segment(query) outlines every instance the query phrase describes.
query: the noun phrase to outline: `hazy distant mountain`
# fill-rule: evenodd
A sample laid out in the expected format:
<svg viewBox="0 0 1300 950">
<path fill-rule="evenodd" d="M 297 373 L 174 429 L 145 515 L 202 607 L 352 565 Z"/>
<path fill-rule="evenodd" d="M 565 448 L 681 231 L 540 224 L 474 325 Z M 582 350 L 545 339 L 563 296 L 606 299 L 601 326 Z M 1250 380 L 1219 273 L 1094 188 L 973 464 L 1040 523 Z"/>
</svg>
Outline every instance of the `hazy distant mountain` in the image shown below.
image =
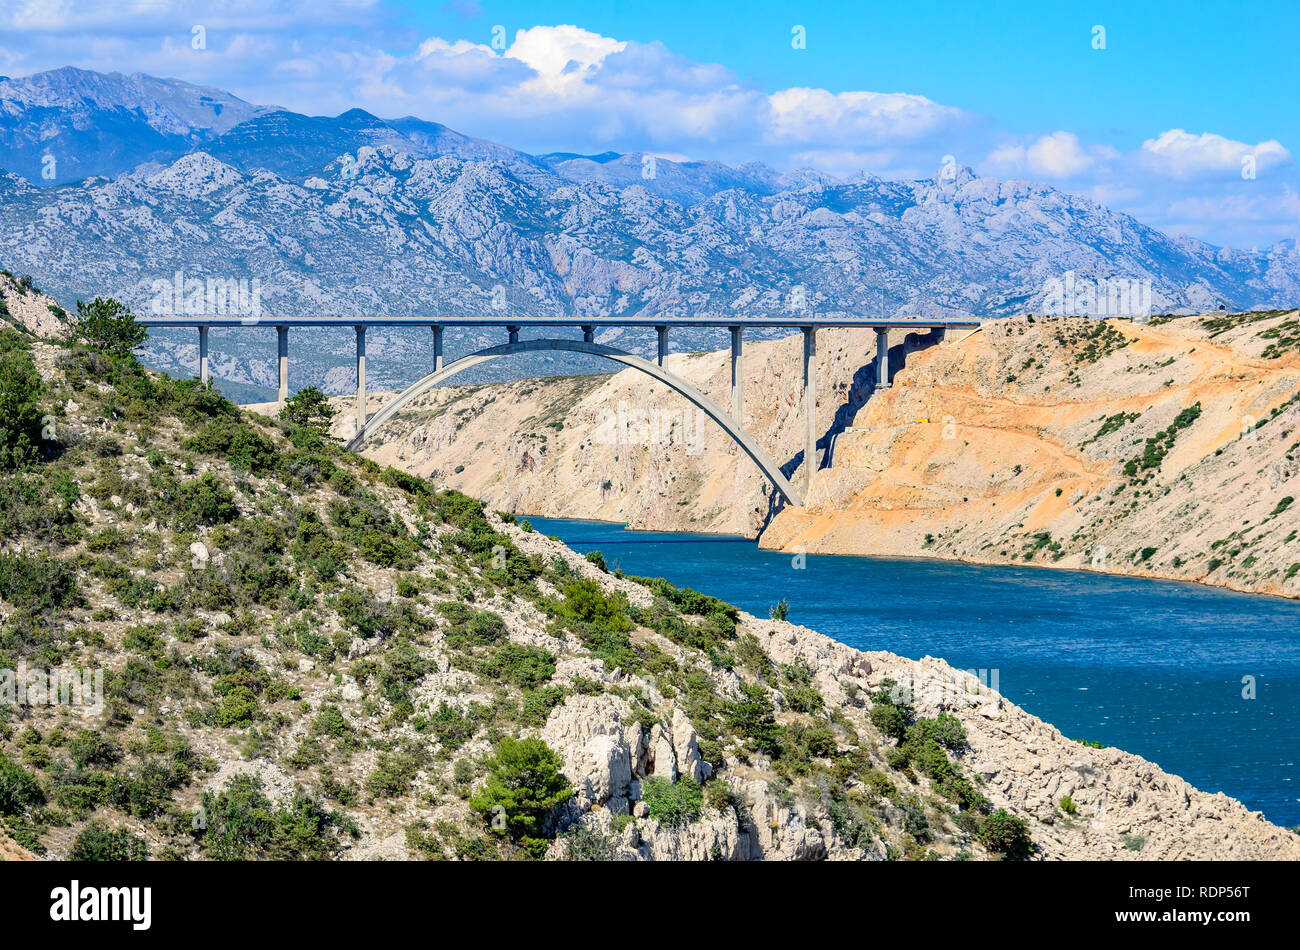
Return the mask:
<svg viewBox="0 0 1300 950">
<path fill-rule="evenodd" d="M 326 165 L 365 146 L 390 148 L 428 159 L 447 155 L 467 160 L 498 161 L 541 168 L 541 163 L 527 154 L 497 144 L 465 136 L 439 124 L 408 117 L 391 121 L 380 119 L 358 108 L 336 117 L 310 117 L 282 110 L 252 118 L 224 133 L 203 150 L 241 170 L 267 169 L 285 177 L 298 178 L 323 170 Z"/>
<path fill-rule="evenodd" d="M 312 117 L 274 107 L 253 105 L 223 91 L 171 79 L 159 79 L 142 74 L 104 74 L 68 67 L 17 79 L 0 79 L 0 168 L 20 174 L 37 186 L 52 186 L 92 176 L 113 177 L 147 162 L 169 163 L 199 147 L 242 170 L 264 169 L 295 178 L 316 172 L 342 154 L 366 146 L 392 146 L 422 157 L 453 156 L 468 160 L 501 161 L 543 168 L 537 159 L 506 146 L 466 136 L 437 123 L 410 117 L 385 121 L 357 108 L 336 117 Z"/>
<path fill-rule="evenodd" d="M 1046 282 L 1072 270 L 1081 281 L 1119 278 L 1150 282 L 1154 311 L 1293 305 L 1300 293 L 1300 253 L 1289 243 L 1260 253 L 1218 248 L 1192 239 L 1174 238 L 1090 201 L 1041 184 L 980 178 L 963 168 L 950 179 L 834 181 L 810 172 L 783 174 L 756 163 L 733 168 L 713 162 L 644 161 L 640 154 L 531 156 L 416 119 L 382 120 L 358 109 L 327 119 L 249 106 L 250 115 L 212 134 L 204 148 L 82 185 L 40 189 L 15 174 L 0 176 L 0 265 L 35 276 L 38 284 L 70 304 L 74 296 L 109 292 L 147 313 L 173 276 L 259 281 L 265 314 L 410 315 L 505 313 L 536 315 L 696 314 L 735 318 L 802 313 L 834 315 L 998 315 L 1043 309 Z M 368 370 L 375 385 L 403 384 L 428 367 L 428 334 L 373 333 Z M 325 379 L 334 392 L 351 386 L 351 333 L 329 331 L 295 350 L 295 384 Z M 213 340 L 217 374 L 249 386 L 272 385 L 272 332 Z M 173 139 L 200 134 L 197 119 L 172 103 L 136 110 Z M 164 368 L 190 370 L 194 340 L 162 332 L 151 353 Z M 674 337 L 675 349 L 719 346 L 720 334 L 697 330 Z M 113 83 L 168 92 L 172 82 L 109 76 Z M 653 334 L 627 332 L 620 343 L 648 354 Z M 480 333 L 449 343 L 449 353 L 496 337 Z M 37 110 L 75 111 L 51 92 Z M 8 129 L 26 128 L 21 110 L 4 114 Z M 0 166 L 12 167 L 12 154 L 0 150 Z M 211 116 L 229 122 L 232 105 Z"/>
<path fill-rule="evenodd" d="M 243 122 L 271 109 L 250 104 L 219 89 L 139 74 L 102 73 L 69 67 L 0 81 L 0 168 L 20 174 L 39 185 L 54 185 L 94 175 L 113 176 L 151 160 L 171 160 Z"/>
<path fill-rule="evenodd" d="M 539 158 L 563 178 L 580 183 L 598 183 L 621 188 L 636 184 L 654 194 L 685 204 L 693 204 L 725 190 L 738 189 L 754 194 L 771 195 L 779 191 L 821 186 L 838 182 L 833 176 L 807 169 L 781 173 L 762 163 L 752 162 L 735 167 L 712 161 L 676 161 L 641 152 L 625 153 L 608 152 L 587 156 L 570 153 L 550 153 Z"/>
</svg>

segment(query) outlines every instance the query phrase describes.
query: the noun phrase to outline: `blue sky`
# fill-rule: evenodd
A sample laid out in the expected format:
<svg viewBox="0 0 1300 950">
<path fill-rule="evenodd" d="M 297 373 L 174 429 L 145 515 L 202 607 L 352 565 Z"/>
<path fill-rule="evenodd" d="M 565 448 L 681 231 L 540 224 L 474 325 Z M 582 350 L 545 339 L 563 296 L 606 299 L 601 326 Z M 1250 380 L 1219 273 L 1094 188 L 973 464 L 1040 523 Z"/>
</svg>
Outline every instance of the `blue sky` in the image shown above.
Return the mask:
<svg viewBox="0 0 1300 950">
<path fill-rule="evenodd" d="M 383 116 L 412 114 L 530 151 L 648 151 L 670 157 L 814 167 L 840 176 L 930 177 L 948 156 L 984 175 L 1042 181 L 1095 199 L 1168 231 L 1244 248 L 1296 238 L 1300 224 L 1296 148 L 1300 146 L 1295 67 L 1300 60 L 1300 3 L 936 3 L 712 3 L 707 0 L 585 3 L 470 0 L 395 3 L 378 0 L 255 2 L 0 0 L 0 72 L 14 76 L 63 65 L 163 75 L 215 85 L 253 101 L 332 115 L 357 105 Z"/>
<path fill-rule="evenodd" d="M 922 2 L 792 4 L 767 0 L 745 4 L 744 19 L 737 18 L 736 5 L 655 0 L 642 3 L 546 3 L 547 22 L 578 24 L 604 35 L 647 42 L 658 40 L 695 61 L 724 63 L 769 91 L 793 85 L 919 93 L 940 102 L 994 116 L 1003 127 L 1027 134 L 1053 125 L 1120 138 L 1135 146 L 1149 136 L 1151 121 L 1214 130 L 1226 136 L 1254 141 L 1271 138 L 1294 142 L 1300 124 L 1299 91 L 1288 97 L 1281 90 L 1300 62 L 1300 2 L 1254 4 L 1248 14 L 1241 4 L 1180 2 L 1053 4 L 1048 2 L 956 3 Z M 500 23 L 510 29 L 537 23 L 538 4 L 518 1 L 466 5 L 483 12 L 469 21 L 451 4 L 412 4 L 410 22 L 439 35 L 471 35 L 477 26 Z M 790 50 L 790 31 L 793 24 L 805 25 L 810 40 L 804 54 Z M 1107 27 L 1105 56 L 1092 49 L 1093 26 Z"/>
</svg>

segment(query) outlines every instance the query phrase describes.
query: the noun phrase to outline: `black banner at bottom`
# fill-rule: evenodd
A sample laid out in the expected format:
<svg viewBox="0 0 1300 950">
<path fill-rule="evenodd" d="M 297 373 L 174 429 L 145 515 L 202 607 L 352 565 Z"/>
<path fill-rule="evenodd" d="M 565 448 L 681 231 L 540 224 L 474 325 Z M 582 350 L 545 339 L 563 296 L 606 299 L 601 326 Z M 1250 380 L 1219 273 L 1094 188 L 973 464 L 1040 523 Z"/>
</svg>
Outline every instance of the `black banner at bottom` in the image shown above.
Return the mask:
<svg viewBox="0 0 1300 950">
<path fill-rule="evenodd" d="M 569 913 L 588 936 L 604 925 L 626 934 L 631 922 L 673 907 L 673 934 L 699 916 L 699 926 L 759 923 L 783 916 L 796 927 L 871 927 L 892 921 L 910 928 L 1050 927 L 1083 938 L 1127 931 L 1182 935 L 1195 928 L 1224 941 L 1260 927 L 1280 933 L 1295 926 L 1294 866 L 1280 863 L 1059 863 L 680 864 L 424 863 L 198 863 L 84 864 L 49 862 L 0 862 L 0 901 L 10 942 L 31 934 L 112 934 L 129 942 L 162 938 L 175 944 L 257 932 L 258 938 L 337 938 L 398 926 L 416 928 L 452 919 L 465 926 L 489 926 L 496 933 L 557 925 L 556 915 Z"/>
</svg>

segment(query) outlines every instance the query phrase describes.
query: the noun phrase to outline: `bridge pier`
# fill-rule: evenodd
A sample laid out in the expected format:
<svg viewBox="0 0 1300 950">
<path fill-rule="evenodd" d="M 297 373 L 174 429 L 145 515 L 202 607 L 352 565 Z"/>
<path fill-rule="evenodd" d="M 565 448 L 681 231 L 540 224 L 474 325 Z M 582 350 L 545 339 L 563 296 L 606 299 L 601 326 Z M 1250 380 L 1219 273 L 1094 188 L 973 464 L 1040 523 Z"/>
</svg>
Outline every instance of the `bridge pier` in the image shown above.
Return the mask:
<svg viewBox="0 0 1300 950">
<path fill-rule="evenodd" d="M 198 327 L 199 337 L 199 377 L 202 384 L 206 386 L 209 381 L 209 328 L 205 326 Z"/>
<path fill-rule="evenodd" d="M 743 327 L 738 326 L 729 327 L 731 339 L 731 398 L 732 416 L 738 425 L 743 425 L 743 396 L 742 337 Z"/>
<path fill-rule="evenodd" d="M 888 355 L 889 348 L 888 331 L 882 328 L 876 328 L 876 355 L 875 359 L 876 377 L 876 384 L 875 389 L 878 391 L 890 388 L 890 379 Z"/>
<path fill-rule="evenodd" d="M 804 456 L 803 501 L 806 506 L 809 497 L 813 475 L 816 465 L 816 328 L 812 326 L 802 327 L 803 335 L 803 368 Z"/>
<path fill-rule="evenodd" d="M 514 344 L 519 342 L 519 333 L 520 327 L 516 325 L 507 325 L 509 343 Z"/>
<path fill-rule="evenodd" d="M 361 432 L 364 427 L 366 419 L 365 366 L 365 339 L 366 327 L 358 324 L 355 328 L 356 336 L 356 359 L 357 381 L 356 403 L 357 431 Z"/>
<path fill-rule="evenodd" d="M 277 326 L 278 368 L 279 372 L 278 401 L 283 402 L 287 400 L 289 387 L 288 378 L 288 326 Z"/>
<path fill-rule="evenodd" d="M 667 354 L 667 340 L 668 328 L 665 324 L 656 326 L 657 342 L 657 362 L 660 367 L 664 367 Z"/>
<path fill-rule="evenodd" d="M 589 343 L 594 343 L 594 338 L 595 330 L 594 326 L 588 325 L 584 325 L 582 328 L 584 342 Z"/>
<path fill-rule="evenodd" d="M 434 367 L 435 371 L 441 371 L 443 367 L 443 336 L 444 328 L 438 324 L 432 327 L 434 343 Z"/>
</svg>

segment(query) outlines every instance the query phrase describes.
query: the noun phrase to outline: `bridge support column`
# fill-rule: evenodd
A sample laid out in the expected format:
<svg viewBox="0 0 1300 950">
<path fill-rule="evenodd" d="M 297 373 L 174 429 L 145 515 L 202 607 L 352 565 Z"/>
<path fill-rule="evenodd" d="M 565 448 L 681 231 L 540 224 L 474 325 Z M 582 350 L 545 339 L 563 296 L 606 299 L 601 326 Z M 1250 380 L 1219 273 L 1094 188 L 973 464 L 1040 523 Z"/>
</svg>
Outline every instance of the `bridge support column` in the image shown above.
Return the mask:
<svg viewBox="0 0 1300 950">
<path fill-rule="evenodd" d="M 875 360 L 876 376 L 876 384 L 875 388 L 877 391 L 890 388 L 890 380 L 888 354 L 889 346 L 887 329 L 876 328 L 876 356 Z"/>
<path fill-rule="evenodd" d="M 202 384 L 206 386 L 209 381 L 209 328 L 205 326 L 198 327 L 199 337 L 199 377 Z"/>
<path fill-rule="evenodd" d="M 282 326 L 277 326 L 278 365 L 279 369 L 278 401 L 283 402 L 287 400 L 289 387 L 288 378 L 288 327 Z"/>
<path fill-rule="evenodd" d="M 519 326 L 515 325 L 507 325 L 509 343 L 514 344 L 519 342 Z"/>
<path fill-rule="evenodd" d="M 733 326 L 729 328 L 731 337 L 731 415 L 738 425 L 743 425 L 743 391 L 742 338 L 743 326 Z"/>
<path fill-rule="evenodd" d="M 668 327 L 665 325 L 656 326 L 657 342 L 657 362 L 660 367 L 664 366 L 668 350 Z"/>
<path fill-rule="evenodd" d="M 804 460 L 803 497 L 804 505 L 808 503 L 814 471 L 816 464 L 816 328 L 810 326 L 803 328 L 803 342 Z"/>
<path fill-rule="evenodd" d="M 356 335 L 356 360 L 357 382 L 356 402 L 357 432 L 361 432 L 366 422 L 365 341 L 366 326 L 357 325 L 355 329 Z"/>
<path fill-rule="evenodd" d="M 594 343 L 594 336 L 595 330 L 594 326 L 588 325 L 582 326 L 584 343 Z"/>
<path fill-rule="evenodd" d="M 443 354 L 443 339 L 444 327 L 437 325 L 432 326 L 434 345 L 434 366 L 435 372 L 442 370 L 444 365 Z"/>
</svg>

